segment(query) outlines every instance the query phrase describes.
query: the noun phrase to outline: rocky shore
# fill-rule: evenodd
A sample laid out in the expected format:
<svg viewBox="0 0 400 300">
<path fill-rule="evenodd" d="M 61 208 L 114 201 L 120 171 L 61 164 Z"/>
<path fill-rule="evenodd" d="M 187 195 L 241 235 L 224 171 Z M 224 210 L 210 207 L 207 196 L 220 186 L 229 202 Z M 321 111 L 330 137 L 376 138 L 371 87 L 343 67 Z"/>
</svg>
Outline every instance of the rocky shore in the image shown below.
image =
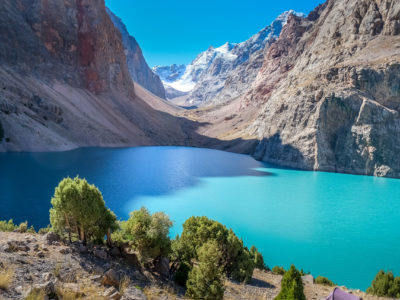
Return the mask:
<svg viewBox="0 0 400 300">
<path fill-rule="evenodd" d="M 78 242 L 70 243 L 60 240 L 56 235 L 49 233 L 44 235 L 27 233 L 7 232 L 0 232 L 0 299 L 24 299 L 35 292 L 40 293 L 44 299 L 117 299 L 134 300 L 157 299 L 184 299 L 184 289 L 174 283 L 170 276 L 168 259 L 162 259 L 154 264 L 143 267 L 139 264 L 136 254 L 128 249 L 112 248 L 101 246 L 84 245 Z M 265 271 L 255 270 L 251 284 L 241 284 L 226 280 L 224 299 L 273 299 L 280 292 L 280 284 L 282 276 Z M 326 298 L 334 288 L 315 284 L 311 275 L 305 275 L 303 279 L 304 290 L 307 299 L 319 300 Z M 384 299 L 367 295 L 360 291 L 351 291 L 366 300 L 373 300 Z M 10 281 L 4 280 L 5 274 L 9 275 Z"/>
</svg>

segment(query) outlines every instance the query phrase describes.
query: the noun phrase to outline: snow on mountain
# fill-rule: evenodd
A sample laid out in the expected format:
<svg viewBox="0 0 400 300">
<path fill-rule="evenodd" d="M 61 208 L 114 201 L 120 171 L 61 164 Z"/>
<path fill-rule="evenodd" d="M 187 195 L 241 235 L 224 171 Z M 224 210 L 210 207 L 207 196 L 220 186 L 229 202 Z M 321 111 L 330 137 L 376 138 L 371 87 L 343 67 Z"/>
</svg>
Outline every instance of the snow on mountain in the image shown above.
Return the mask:
<svg viewBox="0 0 400 300">
<path fill-rule="evenodd" d="M 304 14 L 291 10 L 283 13 L 279 16 L 268 26 L 245 41 L 237 44 L 228 42 L 221 46 L 216 48 L 211 46 L 205 51 L 201 53 L 187 66 L 180 65 L 164 66 L 157 66 L 153 68 L 154 72 L 159 75 L 165 86 L 187 94 L 186 101 L 188 105 L 200 105 L 205 104 L 215 99 L 219 102 L 231 99 L 239 95 L 247 89 L 249 84 L 255 77 L 262 64 L 264 51 L 266 47 L 277 39 L 290 14 L 294 14 L 305 18 Z M 176 71 L 178 66 L 180 72 Z"/>
</svg>

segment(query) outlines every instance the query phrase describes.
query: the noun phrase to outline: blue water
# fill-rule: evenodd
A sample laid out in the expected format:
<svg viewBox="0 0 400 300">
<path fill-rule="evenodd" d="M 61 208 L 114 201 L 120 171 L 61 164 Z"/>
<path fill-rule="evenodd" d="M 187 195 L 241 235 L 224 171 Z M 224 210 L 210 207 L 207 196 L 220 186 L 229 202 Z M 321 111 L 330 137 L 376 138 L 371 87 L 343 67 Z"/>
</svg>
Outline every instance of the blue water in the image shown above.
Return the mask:
<svg viewBox="0 0 400 300">
<path fill-rule="evenodd" d="M 27 220 L 37 228 L 47 226 L 51 197 L 57 184 L 63 177 L 79 175 L 86 178 L 100 188 L 107 205 L 121 218 L 127 218 L 130 211 L 145 206 L 152 211 L 165 211 L 175 222 L 171 235 L 179 234 L 183 221 L 193 215 L 205 215 L 232 227 L 248 246 L 255 244 L 263 254 L 269 266 L 281 265 L 287 268 L 291 263 L 315 275 L 326 276 L 338 284 L 354 288 L 366 289 L 379 269 L 393 270 L 396 274 L 400 274 L 400 180 L 362 176 L 294 170 L 274 167 L 257 161 L 248 156 L 212 150 L 178 147 L 142 147 L 123 149 L 82 149 L 59 153 L 0 153 L 0 219 L 12 218 L 18 222 Z"/>
</svg>

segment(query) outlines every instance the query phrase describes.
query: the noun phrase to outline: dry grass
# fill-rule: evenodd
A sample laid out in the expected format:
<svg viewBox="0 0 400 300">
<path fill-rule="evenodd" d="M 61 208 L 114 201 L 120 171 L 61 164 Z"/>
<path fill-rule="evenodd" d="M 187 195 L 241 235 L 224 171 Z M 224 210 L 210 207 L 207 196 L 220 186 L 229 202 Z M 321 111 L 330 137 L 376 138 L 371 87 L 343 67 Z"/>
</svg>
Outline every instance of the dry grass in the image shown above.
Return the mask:
<svg viewBox="0 0 400 300">
<path fill-rule="evenodd" d="M 96 300 L 106 300 L 107 298 L 102 296 L 103 290 L 97 287 L 91 286 L 86 286 L 84 287 L 80 286 L 79 290 L 72 290 L 65 287 L 61 287 L 57 288 L 56 293 L 58 298 L 64 300 L 79 300 L 83 299 Z"/>
<path fill-rule="evenodd" d="M 25 299 L 26 300 L 44 300 L 46 296 L 44 291 L 43 290 L 39 290 L 35 289 L 36 290 L 32 290 Z"/>
<path fill-rule="evenodd" d="M 0 269 L 0 289 L 4 290 L 8 290 L 12 282 L 14 274 L 14 270 L 11 268 L 3 267 L 1 268 Z"/>
<path fill-rule="evenodd" d="M 130 279 L 128 278 L 130 277 L 124 276 L 120 282 L 119 287 L 119 291 L 122 296 L 131 283 Z"/>
</svg>

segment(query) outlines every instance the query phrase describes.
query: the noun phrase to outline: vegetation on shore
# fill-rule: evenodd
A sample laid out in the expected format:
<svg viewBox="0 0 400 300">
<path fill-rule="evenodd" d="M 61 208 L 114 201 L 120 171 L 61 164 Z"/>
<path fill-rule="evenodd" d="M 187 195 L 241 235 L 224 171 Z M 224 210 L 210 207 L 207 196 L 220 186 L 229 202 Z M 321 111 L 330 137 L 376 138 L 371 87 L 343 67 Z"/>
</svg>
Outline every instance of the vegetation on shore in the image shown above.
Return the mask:
<svg viewBox="0 0 400 300">
<path fill-rule="evenodd" d="M 118 221 L 114 213 L 106 207 L 105 202 L 100 191 L 94 185 L 90 185 L 86 180 L 78 177 L 63 179 L 55 189 L 55 193 L 51 201 L 52 207 L 50 211 L 50 226 L 40 229 L 38 233 L 55 232 L 65 240 L 96 244 L 106 244 L 110 246 L 127 247 L 134 250 L 143 266 L 149 265 L 163 258 L 169 259 L 171 274 L 177 283 L 186 287 L 186 296 L 195 299 L 222 299 L 224 294 L 224 279 L 230 279 L 236 282 L 247 283 L 251 280 L 255 268 L 268 270 L 262 255 L 255 246 L 247 248 L 242 241 L 233 231 L 217 221 L 211 220 L 206 217 L 191 217 L 184 222 L 182 234 L 172 239 L 168 235 L 173 224 L 168 215 L 162 212 L 151 213 L 145 208 L 131 212 L 128 221 Z M 280 294 L 275 298 L 279 300 L 287 299 L 305 300 L 301 276 L 306 275 L 302 270 L 298 271 L 293 265 L 286 271 L 283 267 L 275 266 L 272 270 L 272 274 L 283 275 Z M 379 271 L 367 293 L 382 297 L 400 297 L 400 277 L 394 277 L 393 272 Z M 33 226 L 29 227 L 27 222 L 23 222 L 17 225 L 12 220 L 0 222 L 0 231 L 8 232 L 35 233 Z M 7 289 L 13 276 L 13 270 L 0 265 L 0 289 Z M 318 276 L 314 283 L 334 287 L 334 283 L 325 277 Z"/>
</svg>

